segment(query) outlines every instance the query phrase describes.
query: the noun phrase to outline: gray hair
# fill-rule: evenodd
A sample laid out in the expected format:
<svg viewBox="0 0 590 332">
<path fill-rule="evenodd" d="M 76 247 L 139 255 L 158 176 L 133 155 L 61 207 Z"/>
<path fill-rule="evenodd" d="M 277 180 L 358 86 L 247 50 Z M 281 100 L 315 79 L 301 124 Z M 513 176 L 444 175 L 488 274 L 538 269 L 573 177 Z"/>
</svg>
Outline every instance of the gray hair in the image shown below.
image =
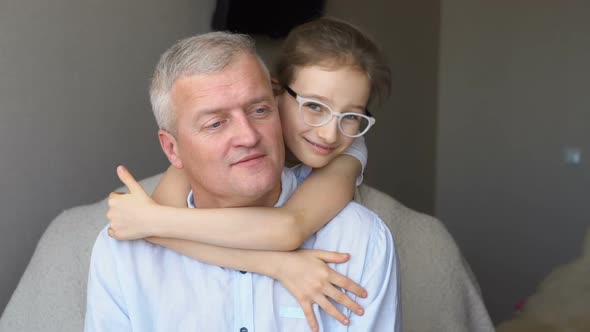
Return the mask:
<svg viewBox="0 0 590 332">
<path fill-rule="evenodd" d="M 150 88 L 150 98 L 154 114 L 159 128 L 176 135 L 176 115 L 171 106 L 170 93 L 174 82 L 184 76 L 217 72 L 222 70 L 234 61 L 239 54 L 250 54 L 256 57 L 270 81 L 270 75 L 267 67 L 257 54 L 253 39 L 247 35 L 225 32 L 212 32 L 180 40 L 161 56 L 154 73 Z"/>
</svg>

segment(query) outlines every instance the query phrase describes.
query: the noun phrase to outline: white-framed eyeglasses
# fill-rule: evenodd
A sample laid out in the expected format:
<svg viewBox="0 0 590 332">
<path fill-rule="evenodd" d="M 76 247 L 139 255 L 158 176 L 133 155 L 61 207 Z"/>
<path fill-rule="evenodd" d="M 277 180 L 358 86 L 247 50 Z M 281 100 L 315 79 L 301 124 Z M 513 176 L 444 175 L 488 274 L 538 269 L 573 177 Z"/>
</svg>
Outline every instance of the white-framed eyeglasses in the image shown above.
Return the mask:
<svg viewBox="0 0 590 332">
<path fill-rule="evenodd" d="M 295 98 L 299 105 L 298 113 L 299 111 L 305 124 L 315 127 L 320 127 L 325 125 L 331 121 L 333 117 L 337 117 L 339 130 L 344 136 L 356 138 L 364 135 L 375 124 L 376 120 L 366 108 L 365 110 L 366 114 L 351 112 L 340 113 L 334 111 L 327 105 L 316 100 L 300 96 L 293 90 L 289 87 L 285 86 L 286 90 L 291 96 Z"/>
</svg>

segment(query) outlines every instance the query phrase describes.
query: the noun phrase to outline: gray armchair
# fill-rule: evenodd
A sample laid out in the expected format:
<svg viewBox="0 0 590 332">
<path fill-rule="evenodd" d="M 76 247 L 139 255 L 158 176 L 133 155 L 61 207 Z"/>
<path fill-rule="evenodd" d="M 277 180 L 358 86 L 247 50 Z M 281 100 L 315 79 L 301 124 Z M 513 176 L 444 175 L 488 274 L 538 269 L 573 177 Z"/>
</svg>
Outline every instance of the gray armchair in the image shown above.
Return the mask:
<svg viewBox="0 0 590 332">
<path fill-rule="evenodd" d="M 449 331 L 453 332 L 490 331 L 494 330 L 481 297 L 477 283 L 454 241 L 445 228 L 438 220 L 408 209 L 390 197 L 368 186 L 363 185 L 357 189 L 355 199 L 380 215 L 390 228 L 395 239 L 400 261 L 403 330 L 411 332 L 432 331 Z M 76 207 L 65 211 L 53 220 L 43 235 L 27 268 L 0 319 L 0 332 L 32 331 L 49 331 L 70 332 L 82 330 L 85 310 L 87 275 L 92 247 L 97 235 L 106 223 L 106 199 L 94 204 Z M 159 175 L 140 181 L 148 192 L 152 191 L 159 178 Z"/>
</svg>

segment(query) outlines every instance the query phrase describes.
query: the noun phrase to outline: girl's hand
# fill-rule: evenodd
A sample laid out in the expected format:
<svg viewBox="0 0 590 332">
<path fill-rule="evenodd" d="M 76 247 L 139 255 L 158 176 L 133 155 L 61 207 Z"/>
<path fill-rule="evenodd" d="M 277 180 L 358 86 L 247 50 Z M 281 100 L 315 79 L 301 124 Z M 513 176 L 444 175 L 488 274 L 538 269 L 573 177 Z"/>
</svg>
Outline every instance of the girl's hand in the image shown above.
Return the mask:
<svg viewBox="0 0 590 332">
<path fill-rule="evenodd" d="M 367 296 L 366 290 L 347 277 L 331 269 L 326 263 L 343 263 L 349 260 L 350 255 L 331 251 L 299 249 L 295 251 L 284 253 L 280 257 L 280 261 L 275 278 L 295 297 L 300 304 L 312 330 L 317 332 L 318 326 L 311 304 L 316 303 L 327 313 L 345 325 L 349 325 L 349 319 L 341 312 L 335 306 L 328 298 L 351 310 L 359 316 L 364 314 L 363 308 L 342 291 L 345 290 L 363 298 Z"/>
<path fill-rule="evenodd" d="M 129 193 L 113 192 L 109 195 L 108 201 L 109 209 L 107 213 L 107 217 L 110 222 L 110 226 L 107 233 L 112 237 L 119 240 L 130 240 L 144 238 L 152 235 L 149 228 L 150 224 L 150 209 L 157 206 L 157 205 L 145 191 L 141 185 L 136 181 L 128 170 L 122 166 L 117 166 L 117 174 L 120 180 L 127 186 Z"/>
</svg>

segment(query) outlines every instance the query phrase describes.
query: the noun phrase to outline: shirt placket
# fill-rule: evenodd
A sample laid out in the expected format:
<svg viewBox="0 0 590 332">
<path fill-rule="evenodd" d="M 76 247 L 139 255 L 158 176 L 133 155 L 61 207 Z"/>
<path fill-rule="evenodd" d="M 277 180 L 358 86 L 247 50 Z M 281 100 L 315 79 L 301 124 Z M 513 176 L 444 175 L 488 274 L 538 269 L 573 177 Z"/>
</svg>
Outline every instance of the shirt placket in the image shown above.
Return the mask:
<svg viewBox="0 0 590 332">
<path fill-rule="evenodd" d="M 235 306 L 236 311 L 234 329 L 235 332 L 255 332 L 254 319 L 254 307 L 253 282 L 252 273 L 244 271 L 235 271 L 234 278 L 234 285 L 237 295 Z"/>
</svg>

